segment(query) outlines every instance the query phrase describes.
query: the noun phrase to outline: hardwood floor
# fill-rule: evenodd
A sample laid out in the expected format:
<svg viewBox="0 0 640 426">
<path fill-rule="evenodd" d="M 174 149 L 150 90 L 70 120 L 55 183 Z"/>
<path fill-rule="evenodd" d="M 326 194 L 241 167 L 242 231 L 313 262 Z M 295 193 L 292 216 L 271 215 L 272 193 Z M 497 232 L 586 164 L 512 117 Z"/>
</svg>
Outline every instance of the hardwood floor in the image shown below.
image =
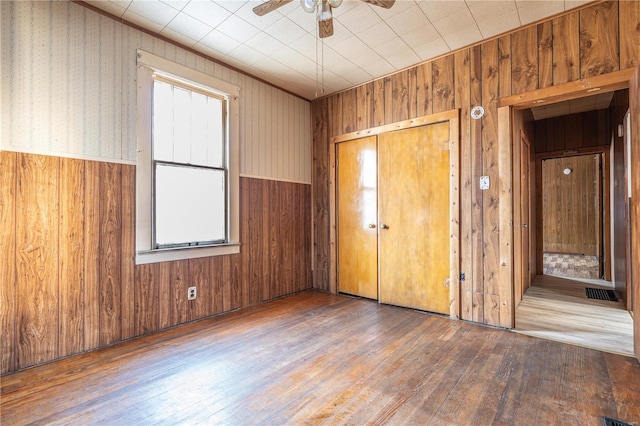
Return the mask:
<svg viewBox="0 0 640 426">
<path fill-rule="evenodd" d="M 516 309 L 516 331 L 520 333 L 633 357 L 633 320 L 622 301 L 614 302 L 588 299 L 585 294 L 585 287 L 608 289 L 613 288 L 597 284 L 599 280 L 586 280 L 582 281 L 548 275 L 539 275 L 525 293 L 523 299 Z"/>
<path fill-rule="evenodd" d="M 346 296 L 308 291 L 254 307 L 190 324 L 2 377 L 0 414 L 2 424 L 223 424 L 464 424 L 602 424 L 601 415 L 629 422 L 640 422 L 640 365 L 636 359 L 573 346 Z"/>
</svg>

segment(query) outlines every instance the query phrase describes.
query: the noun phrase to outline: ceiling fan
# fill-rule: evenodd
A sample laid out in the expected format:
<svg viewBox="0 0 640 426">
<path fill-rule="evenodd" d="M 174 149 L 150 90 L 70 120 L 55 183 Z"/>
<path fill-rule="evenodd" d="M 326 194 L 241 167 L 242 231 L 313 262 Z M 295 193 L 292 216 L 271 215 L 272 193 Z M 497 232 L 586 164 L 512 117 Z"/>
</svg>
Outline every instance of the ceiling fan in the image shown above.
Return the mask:
<svg viewBox="0 0 640 426">
<path fill-rule="evenodd" d="M 343 0 L 301 0 L 302 8 L 307 12 L 316 14 L 318 22 L 318 32 L 320 38 L 325 38 L 333 35 L 332 9 L 341 5 Z M 253 8 L 253 12 L 258 16 L 262 16 L 280 7 L 289 3 L 294 0 L 269 0 Z M 396 0 L 361 0 L 361 1 L 387 9 L 391 8 Z"/>
</svg>

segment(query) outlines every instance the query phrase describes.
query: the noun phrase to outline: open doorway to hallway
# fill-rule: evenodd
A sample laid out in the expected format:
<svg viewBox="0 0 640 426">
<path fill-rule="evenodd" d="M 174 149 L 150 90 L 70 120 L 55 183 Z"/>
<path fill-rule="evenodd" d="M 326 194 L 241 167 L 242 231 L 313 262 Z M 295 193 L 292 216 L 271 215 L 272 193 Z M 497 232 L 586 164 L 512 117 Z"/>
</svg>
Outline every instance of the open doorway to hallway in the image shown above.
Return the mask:
<svg viewBox="0 0 640 426">
<path fill-rule="evenodd" d="M 604 237 L 609 221 L 604 219 L 609 217 L 604 207 L 603 199 L 608 190 L 602 175 L 603 153 L 595 153 L 580 155 L 569 155 L 542 159 L 542 172 L 541 181 L 542 201 L 543 274 L 564 277 L 595 279 L 605 278 L 604 271 Z"/>
<path fill-rule="evenodd" d="M 514 264 L 517 273 L 524 270 L 520 292 L 516 291 L 515 330 L 522 333 L 626 355 L 633 356 L 633 320 L 629 314 L 627 268 L 629 262 L 625 248 L 630 240 L 626 232 L 628 224 L 628 197 L 622 195 L 626 189 L 624 142 L 618 128 L 629 106 L 628 89 L 514 112 L 514 148 L 518 142 L 516 132 L 522 131 L 529 144 L 520 143 L 514 158 L 515 200 L 516 231 L 514 245 L 520 248 Z M 586 288 L 617 294 L 618 300 L 589 299 Z M 529 156 L 528 165 L 521 161 Z M 526 202 L 521 198 L 530 194 Z"/>
</svg>

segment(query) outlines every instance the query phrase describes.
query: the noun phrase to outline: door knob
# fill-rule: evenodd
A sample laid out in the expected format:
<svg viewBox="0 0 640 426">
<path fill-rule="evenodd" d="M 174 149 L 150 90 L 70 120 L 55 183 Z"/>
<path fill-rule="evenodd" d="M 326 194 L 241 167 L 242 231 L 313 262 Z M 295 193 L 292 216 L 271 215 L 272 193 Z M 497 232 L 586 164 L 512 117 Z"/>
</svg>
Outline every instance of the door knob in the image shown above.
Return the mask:
<svg viewBox="0 0 640 426">
<path fill-rule="evenodd" d="M 372 229 L 376 228 L 376 224 L 372 223 L 367 226 Z"/>
<path fill-rule="evenodd" d="M 389 229 L 389 226 L 383 223 L 382 223 L 378 226 L 382 229 Z"/>
<path fill-rule="evenodd" d="M 523 229 L 524 228 L 528 228 L 528 224 L 522 224 Z"/>
</svg>

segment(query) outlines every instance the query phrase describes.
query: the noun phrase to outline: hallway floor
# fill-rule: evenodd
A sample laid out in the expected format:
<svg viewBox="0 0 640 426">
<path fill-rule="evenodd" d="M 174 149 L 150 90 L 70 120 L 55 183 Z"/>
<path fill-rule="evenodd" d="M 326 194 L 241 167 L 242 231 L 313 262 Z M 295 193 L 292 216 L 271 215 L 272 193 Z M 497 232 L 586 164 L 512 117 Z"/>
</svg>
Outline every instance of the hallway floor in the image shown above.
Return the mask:
<svg viewBox="0 0 640 426">
<path fill-rule="evenodd" d="M 600 278 L 598 258 L 595 256 L 574 254 L 556 253 L 551 253 L 545 252 L 543 256 L 544 268 L 544 274 L 549 275 L 560 276 L 570 278 L 577 278 L 596 279 Z"/>
<path fill-rule="evenodd" d="M 633 356 L 633 319 L 621 301 L 616 302 L 588 299 L 585 293 L 585 286 L 610 290 L 607 281 L 570 279 L 548 275 L 540 275 L 535 278 L 531 286 L 525 293 L 523 299 L 516 309 L 516 326 L 514 331 L 524 334 L 627 356 Z"/>
</svg>

